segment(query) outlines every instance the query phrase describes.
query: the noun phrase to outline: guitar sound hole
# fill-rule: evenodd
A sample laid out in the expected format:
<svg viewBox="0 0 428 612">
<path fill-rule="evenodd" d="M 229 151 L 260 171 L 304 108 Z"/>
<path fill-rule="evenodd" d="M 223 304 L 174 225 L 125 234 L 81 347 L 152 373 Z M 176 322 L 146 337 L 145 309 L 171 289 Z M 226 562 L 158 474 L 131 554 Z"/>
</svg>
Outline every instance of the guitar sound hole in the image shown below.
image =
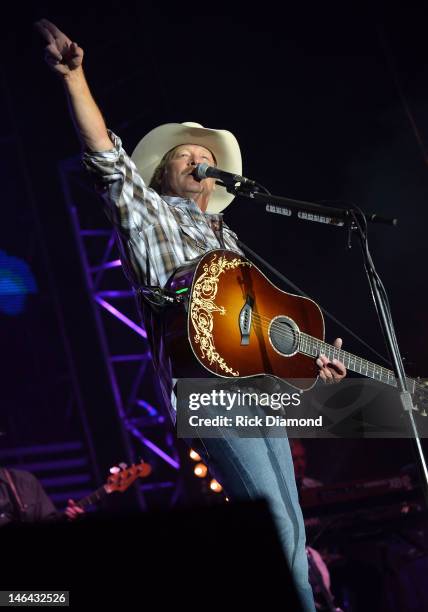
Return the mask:
<svg viewBox="0 0 428 612">
<path fill-rule="evenodd" d="M 299 329 L 296 324 L 292 320 L 285 316 L 277 316 L 271 322 L 269 328 L 269 337 L 272 344 L 276 351 L 283 355 L 292 355 L 297 352 L 298 348 Z"/>
</svg>

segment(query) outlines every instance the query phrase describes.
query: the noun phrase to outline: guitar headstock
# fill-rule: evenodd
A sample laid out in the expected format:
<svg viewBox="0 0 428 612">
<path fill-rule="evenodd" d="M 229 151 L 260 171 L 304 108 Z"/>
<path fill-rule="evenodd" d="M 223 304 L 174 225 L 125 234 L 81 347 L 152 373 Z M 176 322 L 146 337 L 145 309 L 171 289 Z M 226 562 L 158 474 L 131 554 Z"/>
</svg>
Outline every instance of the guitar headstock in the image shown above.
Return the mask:
<svg viewBox="0 0 428 612">
<path fill-rule="evenodd" d="M 127 467 L 125 464 L 120 464 L 120 467 L 111 468 L 111 474 L 107 480 L 107 482 L 104 486 L 107 493 L 118 492 L 125 492 L 137 479 L 146 477 L 151 473 L 152 469 L 150 465 L 144 462 Z"/>
</svg>

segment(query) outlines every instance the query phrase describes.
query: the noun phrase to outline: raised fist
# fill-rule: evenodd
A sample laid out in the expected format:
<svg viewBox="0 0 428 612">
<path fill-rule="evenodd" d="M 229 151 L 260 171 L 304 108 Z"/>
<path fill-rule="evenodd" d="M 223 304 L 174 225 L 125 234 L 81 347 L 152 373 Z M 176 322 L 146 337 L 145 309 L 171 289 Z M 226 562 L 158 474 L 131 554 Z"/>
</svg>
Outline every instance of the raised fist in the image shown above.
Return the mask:
<svg viewBox="0 0 428 612">
<path fill-rule="evenodd" d="M 75 70 L 81 67 L 84 53 L 82 48 L 72 41 L 51 22 L 46 19 L 42 19 L 34 23 L 35 28 L 41 35 L 47 44 L 45 48 L 45 61 L 54 72 L 60 76 L 68 76 Z"/>
</svg>

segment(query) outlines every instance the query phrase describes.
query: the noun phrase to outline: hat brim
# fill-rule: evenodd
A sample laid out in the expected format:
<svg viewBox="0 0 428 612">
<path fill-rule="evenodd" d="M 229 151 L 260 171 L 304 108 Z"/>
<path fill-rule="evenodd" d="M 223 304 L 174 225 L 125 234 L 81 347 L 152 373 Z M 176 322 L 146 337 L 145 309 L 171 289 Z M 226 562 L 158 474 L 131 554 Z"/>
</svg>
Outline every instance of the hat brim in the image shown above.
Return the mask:
<svg viewBox="0 0 428 612">
<path fill-rule="evenodd" d="M 234 174 L 242 175 L 242 160 L 239 145 L 234 135 L 230 131 L 205 128 L 199 124 L 187 122 L 188 123 L 171 123 L 162 125 L 152 130 L 141 139 L 132 154 L 132 158 L 145 183 L 149 185 L 155 170 L 163 157 L 168 151 L 181 144 L 194 144 L 202 146 L 208 149 L 214 154 L 218 167 Z M 208 213 L 218 213 L 225 209 L 234 199 L 234 195 L 227 192 L 225 188 L 217 186 L 210 198 L 207 209 Z"/>
</svg>

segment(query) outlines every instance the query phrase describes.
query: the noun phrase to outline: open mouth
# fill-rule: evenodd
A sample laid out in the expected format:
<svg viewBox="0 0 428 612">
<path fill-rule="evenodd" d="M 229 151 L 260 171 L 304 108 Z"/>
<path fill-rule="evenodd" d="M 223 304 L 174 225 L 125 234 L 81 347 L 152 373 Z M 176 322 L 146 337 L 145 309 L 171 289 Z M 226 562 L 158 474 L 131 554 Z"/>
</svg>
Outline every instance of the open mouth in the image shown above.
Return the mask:
<svg viewBox="0 0 428 612">
<path fill-rule="evenodd" d="M 192 171 L 187 173 L 187 176 L 190 177 L 197 182 L 201 182 L 199 181 L 201 180 L 194 175 L 194 171 Z"/>
</svg>

